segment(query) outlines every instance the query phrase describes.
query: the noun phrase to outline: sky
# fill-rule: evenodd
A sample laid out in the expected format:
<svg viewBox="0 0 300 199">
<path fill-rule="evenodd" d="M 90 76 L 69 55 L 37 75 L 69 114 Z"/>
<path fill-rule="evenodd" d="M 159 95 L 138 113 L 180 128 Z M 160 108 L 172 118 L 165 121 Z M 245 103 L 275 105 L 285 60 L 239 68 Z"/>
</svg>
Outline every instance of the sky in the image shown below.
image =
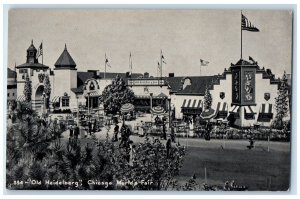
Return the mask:
<svg viewBox="0 0 300 199">
<path fill-rule="evenodd" d="M 54 64 L 64 49 L 65 43 L 69 52 L 76 63 L 78 71 L 95 70 L 104 71 L 105 52 L 112 67 L 107 67 L 107 72 L 129 72 L 129 54 L 132 53 L 133 72 L 141 73 L 148 72 L 153 76 L 157 76 L 157 63 L 160 59 L 161 49 L 166 62 L 163 66 L 163 76 L 173 73 L 177 76 L 210 75 L 221 74 L 225 68 L 229 68 L 231 63 L 236 63 L 241 57 L 241 10 L 136 10 L 116 9 L 112 10 L 98 9 L 13 9 L 9 11 L 8 38 L 8 67 L 13 68 L 15 64 L 19 65 L 26 62 L 26 51 L 32 40 L 37 49 L 43 40 L 44 52 L 43 63 L 54 69 Z M 261 10 L 243 10 L 243 13 L 261 32 L 243 31 L 243 60 L 251 56 L 258 62 L 259 66 L 271 69 L 277 77 L 282 76 L 283 72 L 291 73 L 292 45 L 292 15 L 289 11 Z M 202 66 L 200 71 L 200 58 L 209 62 L 208 66 Z"/>
</svg>

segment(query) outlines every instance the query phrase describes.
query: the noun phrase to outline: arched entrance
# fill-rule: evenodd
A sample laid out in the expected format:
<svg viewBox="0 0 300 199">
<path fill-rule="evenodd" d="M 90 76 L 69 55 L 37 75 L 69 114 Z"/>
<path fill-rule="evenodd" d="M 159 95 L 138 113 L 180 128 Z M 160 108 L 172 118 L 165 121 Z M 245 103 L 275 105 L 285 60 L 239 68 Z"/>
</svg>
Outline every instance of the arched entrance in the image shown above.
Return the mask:
<svg viewBox="0 0 300 199">
<path fill-rule="evenodd" d="M 35 110 L 39 111 L 43 111 L 42 110 L 44 103 L 44 96 L 43 98 L 44 91 L 44 87 L 45 86 L 41 85 L 36 89 L 35 98 L 33 102 L 33 108 L 34 106 Z"/>
</svg>

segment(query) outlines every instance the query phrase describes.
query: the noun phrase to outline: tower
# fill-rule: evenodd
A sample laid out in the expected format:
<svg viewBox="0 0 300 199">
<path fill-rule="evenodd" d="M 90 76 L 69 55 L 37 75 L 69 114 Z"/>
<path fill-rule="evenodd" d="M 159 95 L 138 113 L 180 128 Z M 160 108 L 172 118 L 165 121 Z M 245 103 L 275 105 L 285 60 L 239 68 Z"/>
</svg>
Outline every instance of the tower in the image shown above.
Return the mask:
<svg viewBox="0 0 300 199">
<path fill-rule="evenodd" d="M 43 99 L 44 87 L 43 82 L 44 76 L 47 71 L 49 67 L 40 63 L 39 62 L 37 56 L 37 50 L 34 45 L 32 39 L 31 44 L 27 50 L 26 57 L 26 62 L 23 64 L 16 66 L 17 78 L 17 100 L 22 102 L 25 98 L 23 91 L 24 91 L 24 87 L 26 79 L 27 76 L 31 82 L 32 86 L 32 91 L 31 95 L 32 107 L 34 109 L 38 109 L 42 107 L 43 103 Z"/>
<path fill-rule="evenodd" d="M 254 114 L 255 114 L 252 109 L 251 106 L 256 106 L 256 70 L 258 67 L 256 63 L 251 63 L 245 60 L 241 59 L 236 63 L 237 64 L 231 66 L 232 74 L 232 105 L 234 105 L 240 107 L 238 113 L 239 111 L 239 119 L 237 119 L 237 123 L 235 123 L 239 126 L 245 126 L 245 120 L 250 119 L 254 119 Z"/>
<path fill-rule="evenodd" d="M 54 68 L 55 76 L 54 82 L 55 86 L 54 94 L 55 96 L 59 96 L 64 100 L 60 102 L 61 104 L 62 109 L 69 109 L 72 105 L 72 101 L 77 100 L 73 99 L 69 99 L 71 98 L 75 98 L 74 94 L 71 90 L 71 88 L 77 88 L 77 70 L 75 61 L 73 59 L 67 49 L 66 43 L 63 51 L 54 65 L 56 67 Z M 64 102 L 66 103 L 61 103 Z"/>
</svg>

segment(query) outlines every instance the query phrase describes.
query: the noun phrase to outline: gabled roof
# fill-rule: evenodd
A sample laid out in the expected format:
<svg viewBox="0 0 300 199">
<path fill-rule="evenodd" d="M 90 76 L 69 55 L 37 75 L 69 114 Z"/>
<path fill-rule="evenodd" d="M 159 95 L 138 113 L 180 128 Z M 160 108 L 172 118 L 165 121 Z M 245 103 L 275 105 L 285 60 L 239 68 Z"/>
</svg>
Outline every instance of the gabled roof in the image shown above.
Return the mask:
<svg viewBox="0 0 300 199">
<path fill-rule="evenodd" d="M 166 77 L 164 78 L 167 83 L 170 87 L 171 91 L 170 89 L 170 92 L 176 92 L 182 88 L 182 81 L 184 77 Z"/>
<path fill-rule="evenodd" d="M 76 67 L 76 63 L 75 62 L 67 50 L 67 48 L 65 44 L 65 48 L 64 50 L 56 62 L 55 65 L 56 68 L 74 68 Z"/>
<path fill-rule="evenodd" d="M 102 72 L 98 74 L 98 77 L 96 72 L 84 72 L 78 71 L 77 74 L 77 88 L 72 88 L 71 90 L 75 93 L 83 93 L 83 86 L 85 82 L 89 79 L 93 79 L 91 78 L 98 79 L 103 79 L 104 77 L 104 73 Z M 106 73 L 105 78 L 108 79 L 112 79 L 116 77 L 118 75 L 124 80 L 127 85 L 127 81 L 130 78 L 126 77 L 126 73 Z M 135 78 L 141 76 L 142 74 L 137 73 L 133 73 L 132 76 L 132 78 Z"/>
<path fill-rule="evenodd" d="M 187 85 L 184 89 L 178 91 L 176 94 L 181 95 L 186 95 L 190 94 L 197 95 L 204 95 L 205 91 L 208 86 L 209 89 L 211 84 L 212 86 L 213 82 L 217 81 L 217 76 L 191 76 L 189 77 L 191 80 L 191 85 Z"/>
<path fill-rule="evenodd" d="M 7 68 L 7 78 L 16 78 L 16 72 L 9 68 Z"/>
</svg>

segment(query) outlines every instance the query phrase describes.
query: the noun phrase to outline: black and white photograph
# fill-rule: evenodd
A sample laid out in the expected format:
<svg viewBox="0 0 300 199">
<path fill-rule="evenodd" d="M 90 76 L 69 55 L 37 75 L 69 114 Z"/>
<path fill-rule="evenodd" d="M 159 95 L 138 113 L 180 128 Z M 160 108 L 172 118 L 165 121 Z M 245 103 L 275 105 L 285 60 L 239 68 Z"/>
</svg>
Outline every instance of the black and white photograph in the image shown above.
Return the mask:
<svg viewBox="0 0 300 199">
<path fill-rule="evenodd" d="M 291 141 L 295 132 L 291 131 L 292 107 L 293 10 L 239 9 L 68 9 L 13 8 L 8 11 L 8 38 L 7 67 L 6 128 L 6 160 L 5 186 L 6 190 L 51 190 L 162 191 L 251 191 L 289 191 L 291 186 Z"/>
</svg>

